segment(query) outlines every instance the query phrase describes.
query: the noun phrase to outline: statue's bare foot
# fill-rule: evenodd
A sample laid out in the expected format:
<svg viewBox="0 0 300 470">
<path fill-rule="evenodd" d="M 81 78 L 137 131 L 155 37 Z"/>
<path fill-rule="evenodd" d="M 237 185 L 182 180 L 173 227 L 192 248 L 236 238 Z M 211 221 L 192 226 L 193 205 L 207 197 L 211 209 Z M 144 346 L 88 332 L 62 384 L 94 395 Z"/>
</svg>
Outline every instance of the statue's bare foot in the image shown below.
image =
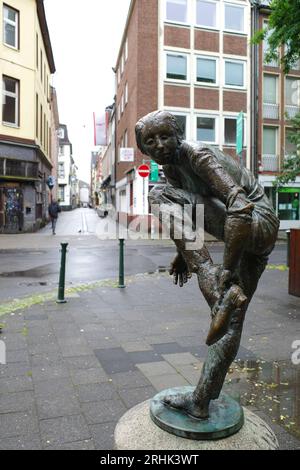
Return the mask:
<svg viewBox="0 0 300 470">
<path fill-rule="evenodd" d="M 209 416 L 208 407 L 209 409 L 209 402 L 203 405 L 203 404 L 196 403 L 193 392 L 185 392 L 187 393 L 182 392 L 175 395 L 170 395 L 166 396 L 163 400 L 164 404 L 171 407 L 176 409 L 181 410 L 191 416 L 198 419 L 207 419 Z"/>
</svg>

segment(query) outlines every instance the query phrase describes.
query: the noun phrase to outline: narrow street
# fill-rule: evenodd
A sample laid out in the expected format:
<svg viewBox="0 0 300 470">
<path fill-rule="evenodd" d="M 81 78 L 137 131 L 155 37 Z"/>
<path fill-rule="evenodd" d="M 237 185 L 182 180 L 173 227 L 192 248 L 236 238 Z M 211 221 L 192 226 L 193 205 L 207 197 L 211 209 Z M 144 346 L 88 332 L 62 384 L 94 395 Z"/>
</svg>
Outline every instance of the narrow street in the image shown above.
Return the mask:
<svg viewBox="0 0 300 470">
<path fill-rule="evenodd" d="M 104 279 L 117 279 L 118 275 L 119 251 L 118 240 L 104 240 L 98 237 L 104 232 L 107 219 L 100 219 L 93 209 L 78 209 L 71 212 L 64 212 L 60 215 L 57 225 L 56 236 L 52 235 L 50 224 L 36 234 L 31 234 L 0 236 L 0 301 L 7 301 L 33 294 L 47 292 L 57 286 L 60 266 L 60 242 L 69 242 L 67 258 L 66 283 L 67 286 Z M 131 275 L 142 273 L 150 273 L 168 268 L 175 252 L 175 248 L 170 240 L 127 240 L 125 252 L 125 275 Z M 270 264 L 286 264 L 286 247 L 285 243 L 279 243 L 272 254 L 270 260 Z M 210 250 L 216 263 L 221 263 L 223 247 L 221 243 L 210 243 Z"/>
</svg>

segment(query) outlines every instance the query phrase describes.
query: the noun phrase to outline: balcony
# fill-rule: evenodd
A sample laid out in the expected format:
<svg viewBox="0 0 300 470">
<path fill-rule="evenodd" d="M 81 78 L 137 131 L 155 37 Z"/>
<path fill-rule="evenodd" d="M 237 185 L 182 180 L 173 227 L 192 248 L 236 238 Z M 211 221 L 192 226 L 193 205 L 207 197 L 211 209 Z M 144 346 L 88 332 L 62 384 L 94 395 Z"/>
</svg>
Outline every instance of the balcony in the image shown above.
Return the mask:
<svg viewBox="0 0 300 470">
<path fill-rule="evenodd" d="M 267 103 L 263 103 L 263 118 L 270 119 L 279 119 L 279 104 Z"/>
<path fill-rule="evenodd" d="M 279 170 L 279 166 L 280 160 L 278 155 L 266 154 L 265 153 L 262 157 L 262 171 L 267 172 L 278 172 Z"/>
<path fill-rule="evenodd" d="M 286 105 L 285 107 L 285 111 L 289 118 L 294 118 L 300 111 L 300 107 L 298 106 L 290 105 Z"/>
</svg>

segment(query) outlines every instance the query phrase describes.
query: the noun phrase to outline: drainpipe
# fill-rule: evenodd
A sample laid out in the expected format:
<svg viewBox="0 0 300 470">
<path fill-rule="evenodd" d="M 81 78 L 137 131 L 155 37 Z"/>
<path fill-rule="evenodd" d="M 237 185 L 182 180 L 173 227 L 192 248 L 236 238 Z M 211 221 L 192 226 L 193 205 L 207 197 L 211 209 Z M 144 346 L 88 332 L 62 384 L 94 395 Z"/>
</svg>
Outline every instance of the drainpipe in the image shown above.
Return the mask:
<svg viewBox="0 0 300 470">
<path fill-rule="evenodd" d="M 258 45 L 252 43 L 251 48 L 251 66 L 252 70 L 251 77 L 251 106 L 252 110 L 251 117 L 251 170 L 257 179 L 258 177 L 258 108 L 258 93 L 259 73 L 258 50 Z M 251 8 L 252 12 L 251 17 L 251 38 L 254 34 L 259 28 L 259 13 L 258 4 L 257 0 L 253 0 L 255 1 L 251 1 Z"/>
</svg>

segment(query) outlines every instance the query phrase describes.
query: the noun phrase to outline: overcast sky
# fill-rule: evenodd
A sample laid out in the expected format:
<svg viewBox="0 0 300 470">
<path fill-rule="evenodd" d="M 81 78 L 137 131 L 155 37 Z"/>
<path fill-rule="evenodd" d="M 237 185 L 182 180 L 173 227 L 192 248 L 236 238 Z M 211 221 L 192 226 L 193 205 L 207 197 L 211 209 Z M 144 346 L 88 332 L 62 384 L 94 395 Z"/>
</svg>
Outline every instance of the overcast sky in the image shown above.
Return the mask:
<svg viewBox="0 0 300 470">
<path fill-rule="evenodd" d="M 54 76 L 53 84 L 57 90 L 60 122 L 68 126 L 69 137 L 73 145 L 73 155 L 79 170 L 78 174 L 80 179 L 90 182 L 90 154 L 93 149 L 93 111 L 99 113 L 112 103 L 115 91 L 114 86 L 114 74 L 112 70 L 116 63 L 117 56 L 129 9 L 130 0 L 86 0 L 82 2 L 71 0 L 44 0 L 48 24 L 57 72 Z"/>
</svg>

